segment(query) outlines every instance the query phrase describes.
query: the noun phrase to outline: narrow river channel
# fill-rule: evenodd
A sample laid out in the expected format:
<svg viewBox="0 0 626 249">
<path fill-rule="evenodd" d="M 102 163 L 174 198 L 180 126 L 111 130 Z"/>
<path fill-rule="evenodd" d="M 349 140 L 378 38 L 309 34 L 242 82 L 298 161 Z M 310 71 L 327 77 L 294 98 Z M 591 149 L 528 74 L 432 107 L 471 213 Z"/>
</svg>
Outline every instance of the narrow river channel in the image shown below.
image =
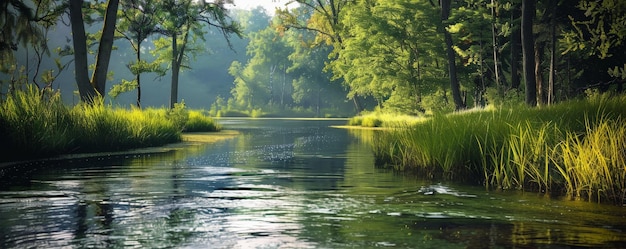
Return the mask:
<svg viewBox="0 0 626 249">
<path fill-rule="evenodd" d="M 228 129 L 238 130 L 241 135 L 218 143 L 190 146 L 183 149 L 162 153 L 87 158 L 40 163 L 16 175 L 14 171 L 5 168 L 0 180 L 0 248 L 327 248 L 514 248 L 626 247 L 626 208 L 585 202 L 553 199 L 536 193 L 508 192 L 490 192 L 479 186 L 467 186 L 444 182 L 431 182 L 375 167 L 371 149 L 349 131 L 329 127 L 344 124 L 344 120 L 225 119 L 221 123 Z"/>
</svg>

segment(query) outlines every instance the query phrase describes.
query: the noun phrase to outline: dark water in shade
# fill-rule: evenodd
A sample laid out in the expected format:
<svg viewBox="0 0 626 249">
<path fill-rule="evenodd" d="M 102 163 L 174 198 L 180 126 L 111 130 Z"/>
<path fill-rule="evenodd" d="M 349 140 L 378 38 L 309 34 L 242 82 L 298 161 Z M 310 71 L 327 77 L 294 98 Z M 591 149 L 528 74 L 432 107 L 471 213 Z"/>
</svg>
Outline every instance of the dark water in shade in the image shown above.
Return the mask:
<svg viewBox="0 0 626 249">
<path fill-rule="evenodd" d="M 224 119 L 223 126 L 242 132 L 236 138 L 210 145 L 194 146 L 168 153 L 82 159 L 41 164 L 17 175 L 7 175 L 7 169 L 0 180 L 0 248 L 340 248 L 551 248 L 594 247 L 615 248 L 626 247 L 626 208 L 583 202 L 556 200 L 533 193 L 509 192 L 486 192 L 484 188 L 426 181 L 374 167 L 374 160 L 370 149 L 348 131 L 327 127 L 346 123 L 341 121 Z"/>
</svg>

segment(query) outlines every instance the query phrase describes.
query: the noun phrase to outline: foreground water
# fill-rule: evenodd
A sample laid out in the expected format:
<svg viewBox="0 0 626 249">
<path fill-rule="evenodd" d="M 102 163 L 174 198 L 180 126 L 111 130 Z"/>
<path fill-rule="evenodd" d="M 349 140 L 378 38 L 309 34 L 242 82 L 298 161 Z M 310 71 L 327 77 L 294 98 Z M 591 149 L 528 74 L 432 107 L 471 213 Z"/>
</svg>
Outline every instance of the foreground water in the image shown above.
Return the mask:
<svg viewBox="0 0 626 249">
<path fill-rule="evenodd" d="M 265 120 L 232 119 L 222 121 L 227 128 L 240 130 L 241 136 L 214 144 L 195 146 L 166 153 L 78 159 L 45 163 L 31 166 L 33 170 L 16 173 L 5 168 L 0 184 L 0 248 L 90 248 L 94 247 L 189 248 L 344 248 L 359 247 L 434 248 L 547 248 L 592 247 L 618 248 L 626 246 L 626 208 L 583 202 L 556 200 L 533 193 L 510 192 L 506 193 L 488 192 L 481 188 L 426 181 L 376 168 L 370 149 L 346 130 L 329 128 L 346 121 L 320 120 Z"/>
</svg>

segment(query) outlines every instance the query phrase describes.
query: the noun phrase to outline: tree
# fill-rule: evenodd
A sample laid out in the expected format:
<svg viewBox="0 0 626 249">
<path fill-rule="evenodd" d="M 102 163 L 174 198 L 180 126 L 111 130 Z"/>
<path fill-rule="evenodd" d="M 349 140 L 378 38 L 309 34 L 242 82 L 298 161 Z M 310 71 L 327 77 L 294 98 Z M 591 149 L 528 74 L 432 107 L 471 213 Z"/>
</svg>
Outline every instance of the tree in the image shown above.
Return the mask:
<svg viewBox="0 0 626 249">
<path fill-rule="evenodd" d="M 229 71 L 235 78 L 235 86 L 232 91 L 233 97 L 240 108 L 249 109 L 255 109 L 274 106 L 279 103 L 281 109 L 287 105 L 286 96 L 291 95 L 287 92 L 286 85 L 286 71 L 290 63 L 288 59 L 289 55 L 293 52 L 293 48 L 289 47 L 286 43 L 286 34 L 281 35 L 272 26 L 268 26 L 264 29 L 247 35 L 250 39 L 247 49 L 247 53 L 250 57 L 244 66 L 238 61 L 232 63 Z"/>
<path fill-rule="evenodd" d="M 465 103 L 461 97 L 460 89 L 460 85 L 457 77 L 456 58 L 453 46 L 452 38 L 450 33 L 445 27 L 443 30 L 445 40 L 447 55 L 450 82 L 450 86 L 453 98 L 455 104 L 455 108 L 458 110 L 467 108 L 466 107 Z M 451 0 L 440 0 L 441 14 L 441 21 L 445 25 L 450 15 L 451 7 Z"/>
<path fill-rule="evenodd" d="M 26 49 L 26 57 L 28 57 L 29 48 L 32 47 L 37 57 L 35 68 L 35 72 L 32 79 L 36 86 L 40 88 L 39 84 L 36 84 L 36 78 L 38 74 L 40 65 L 44 54 L 49 54 L 47 39 L 47 32 L 55 25 L 57 20 L 67 6 L 63 3 L 58 3 L 52 0 L 36 0 L 28 1 L 9 0 L 0 2 L 0 72 L 8 75 L 11 74 L 7 91 L 8 93 L 17 87 L 16 84 L 18 80 L 14 78 L 15 74 L 20 74 L 19 78 L 28 78 L 31 68 L 27 59 L 25 67 L 21 69 L 17 67 L 16 53 L 20 52 L 20 49 Z M 64 65 L 59 65 L 60 70 Z"/>
<path fill-rule="evenodd" d="M 156 11 L 156 4 L 151 0 L 123 0 L 122 4 L 123 8 L 121 17 L 121 21 L 117 29 L 119 34 L 129 41 L 136 55 L 136 61 L 128 66 L 135 77 L 134 81 L 127 81 L 123 80 L 121 84 L 115 86 L 109 94 L 114 97 L 123 92 L 137 89 L 137 96 L 136 103 L 137 107 L 141 108 L 141 73 L 156 72 L 162 76 L 166 73 L 157 63 L 149 63 L 141 59 L 141 49 L 142 43 L 151 35 L 157 32 L 157 21 L 155 17 Z"/>
<path fill-rule="evenodd" d="M 510 48 L 510 58 L 509 58 L 511 78 L 511 89 L 518 89 L 520 84 L 519 66 L 521 45 L 520 38 L 521 34 L 519 22 L 520 14 L 520 6 L 516 3 L 511 7 L 510 20 L 510 42 L 509 40 Z"/>
<path fill-rule="evenodd" d="M 584 14 L 580 17 L 571 15 L 569 17 L 573 29 L 563 34 L 562 40 L 566 47 L 564 54 L 578 51 L 582 52 L 588 56 L 594 56 L 602 60 L 610 60 L 608 74 L 615 79 L 623 81 L 626 79 L 626 64 L 623 59 L 625 55 L 626 41 L 626 1 L 610 0 L 598 1 L 580 0 L 576 7 Z"/>
<path fill-rule="evenodd" d="M 284 9 L 279 9 L 276 13 L 283 24 L 277 27 L 282 31 L 292 28 L 311 31 L 316 33 L 315 44 L 324 44 L 334 47 L 329 56 L 332 60 L 336 60 L 344 46 L 343 39 L 344 27 L 342 23 L 342 12 L 352 4 L 355 4 L 351 1 L 345 0 L 316 0 L 312 1 L 306 0 L 291 0 L 286 4 L 297 3 L 301 6 L 292 10 Z M 363 108 L 358 95 L 349 94 L 348 97 L 353 100 L 356 112 L 361 112 Z M 340 74 L 335 74 L 333 78 L 335 80 L 341 79 L 344 76 Z"/>
<path fill-rule="evenodd" d="M 522 9 L 521 26 L 521 30 L 523 70 L 525 85 L 526 103 L 530 106 L 537 106 L 537 93 L 534 68 L 535 66 L 534 45 L 533 22 L 535 14 L 535 0 L 522 0 L 521 9 Z"/>
<path fill-rule="evenodd" d="M 342 23 L 344 30 L 343 48 L 339 53 L 338 58 L 330 62 L 334 75 L 342 75 L 345 82 L 349 87 L 349 96 L 368 96 L 376 99 L 378 106 L 401 112 L 416 114 L 422 111 L 421 103 L 422 97 L 436 91 L 446 76 L 444 71 L 438 64 L 446 58 L 441 56 L 444 51 L 443 38 L 436 25 L 431 24 L 440 22 L 438 9 L 431 5 L 426 1 L 363 1 L 350 6 L 344 11 Z"/>
<path fill-rule="evenodd" d="M 100 96 L 105 96 L 106 92 L 106 83 L 108 70 L 114 39 L 118 8 L 119 4 L 119 0 L 109 0 L 106 9 L 104 20 L 104 24 L 97 51 L 95 68 L 91 80 L 91 84 L 93 85 Z"/>
<path fill-rule="evenodd" d="M 171 39 L 169 48 L 163 42 L 159 43 L 162 51 L 170 51 L 169 55 L 161 53 L 161 60 L 165 60 L 169 58 L 171 69 L 171 84 L 170 109 L 178 102 L 178 82 L 180 70 L 183 66 L 183 60 L 187 57 L 187 53 L 194 51 L 189 42 L 198 39 L 202 39 L 203 35 L 202 24 L 206 24 L 210 27 L 215 28 L 228 40 L 231 34 L 235 34 L 240 36 L 240 29 L 237 23 L 231 20 L 225 7 L 225 4 L 232 4 L 232 0 L 217 0 L 213 2 L 206 1 L 198 2 L 190 0 L 169 0 L 161 2 L 159 16 L 160 33 Z"/>
<path fill-rule="evenodd" d="M 106 78 L 115 32 L 115 27 L 117 20 L 117 11 L 120 0 L 109 0 L 106 6 L 106 12 L 101 36 L 97 54 L 95 69 L 90 82 L 88 74 L 87 45 L 87 38 L 85 30 L 83 15 L 83 0 L 70 0 L 69 8 L 72 33 L 72 39 L 74 47 L 74 58 L 76 82 L 78 87 L 81 100 L 88 103 L 92 103 L 97 96 L 104 96 L 105 92 Z"/>
<path fill-rule="evenodd" d="M 84 24 L 82 10 L 83 0 L 70 0 L 69 8 L 72 33 L 72 39 L 74 50 L 75 77 L 81 100 L 87 103 L 91 103 L 97 95 L 97 92 L 89 81 L 87 53 L 87 39 Z"/>
</svg>

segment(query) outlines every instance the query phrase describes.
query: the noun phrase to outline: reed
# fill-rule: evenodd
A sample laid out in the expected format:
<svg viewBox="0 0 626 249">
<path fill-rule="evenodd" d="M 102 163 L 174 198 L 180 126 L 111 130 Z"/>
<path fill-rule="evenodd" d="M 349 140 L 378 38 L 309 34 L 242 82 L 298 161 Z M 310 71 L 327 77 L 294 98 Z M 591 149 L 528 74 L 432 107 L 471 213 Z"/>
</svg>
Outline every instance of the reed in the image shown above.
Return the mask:
<svg viewBox="0 0 626 249">
<path fill-rule="evenodd" d="M 221 128 L 214 120 L 207 115 L 203 114 L 203 112 L 198 110 L 190 110 L 188 116 L 189 117 L 184 127 L 184 132 L 200 132 L 219 131 Z"/>
<path fill-rule="evenodd" d="M 187 111 L 183 104 L 172 110 L 160 109 L 150 109 L 142 110 L 135 108 L 127 109 L 114 107 L 106 105 L 101 101 L 97 101 L 92 105 L 81 104 L 73 107 L 65 106 L 58 94 L 41 93 L 35 87 L 28 87 L 24 90 L 13 92 L 0 102 L 0 161 L 7 161 L 40 158 L 69 153 L 96 152 L 123 150 L 133 148 L 163 145 L 169 143 L 181 141 L 181 133 L 184 129 L 198 131 L 214 131 L 219 128 L 211 118 L 205 116 L 199 111 Z"/>
<path fill-rule="evenodd" d="M 403 114 L 394 113 L 390 113 L 372 112 L 373 113 L 368 113 L 351 118 L 348 122 L 349 126 L 376 127 L 403 127 L 425 121 L 426 118 L 414 116 Z"/>
<path fill-rule="evenodd" d="M 71 119 L 69 111 L 62 103 L 59 95 L 44 96 L 35 87 L 30 87 L 23 91 L 14 91 L 3 100 L 0 104 L 0 152 L 3 153 L 0 160 L 9 159 L 22 156 L 30 156 L 35 157 L 46 156 L 57 153 L 64 150 L 73 140 L 68 136 L 72 132 L 69 126 Z"/>
<path fill-rule="evenodd" d="M 514 109 L 503 108 L 435 116 L 425 121 L 415 123 L 400 129 L 381 131 L 373 143 L 378 164 L 394 167 L 400 170 L 412 170 L 425 177 L 480 182 L 489 188 L 512 189 L 558 193 L 562 191 L 575 198 L 620 202 L 625 202 L 626 188 L 626 141 L 626 126 L 621 118 L 626 112 L 626 95 L 610 97 L 602 95 L 591 99 L 571 101 L 547 107 L 534 108 L 518 107 Z"/>
<path fill-rule="evenodd" d="M 567 139 L 559 144 L 554 162 L 557 166 L 557 171 L 567 184 L 567 195 L 573 198 L 595 200 L 600 201 L 606 199 L 621 204 L 626 200 L 626 128 L 622 118 L 612 119 L 601 118 L 595 123 L 586 122 L 586 130 L 583 134 L 571 132 L 567 133 Z"/>
</svg>

